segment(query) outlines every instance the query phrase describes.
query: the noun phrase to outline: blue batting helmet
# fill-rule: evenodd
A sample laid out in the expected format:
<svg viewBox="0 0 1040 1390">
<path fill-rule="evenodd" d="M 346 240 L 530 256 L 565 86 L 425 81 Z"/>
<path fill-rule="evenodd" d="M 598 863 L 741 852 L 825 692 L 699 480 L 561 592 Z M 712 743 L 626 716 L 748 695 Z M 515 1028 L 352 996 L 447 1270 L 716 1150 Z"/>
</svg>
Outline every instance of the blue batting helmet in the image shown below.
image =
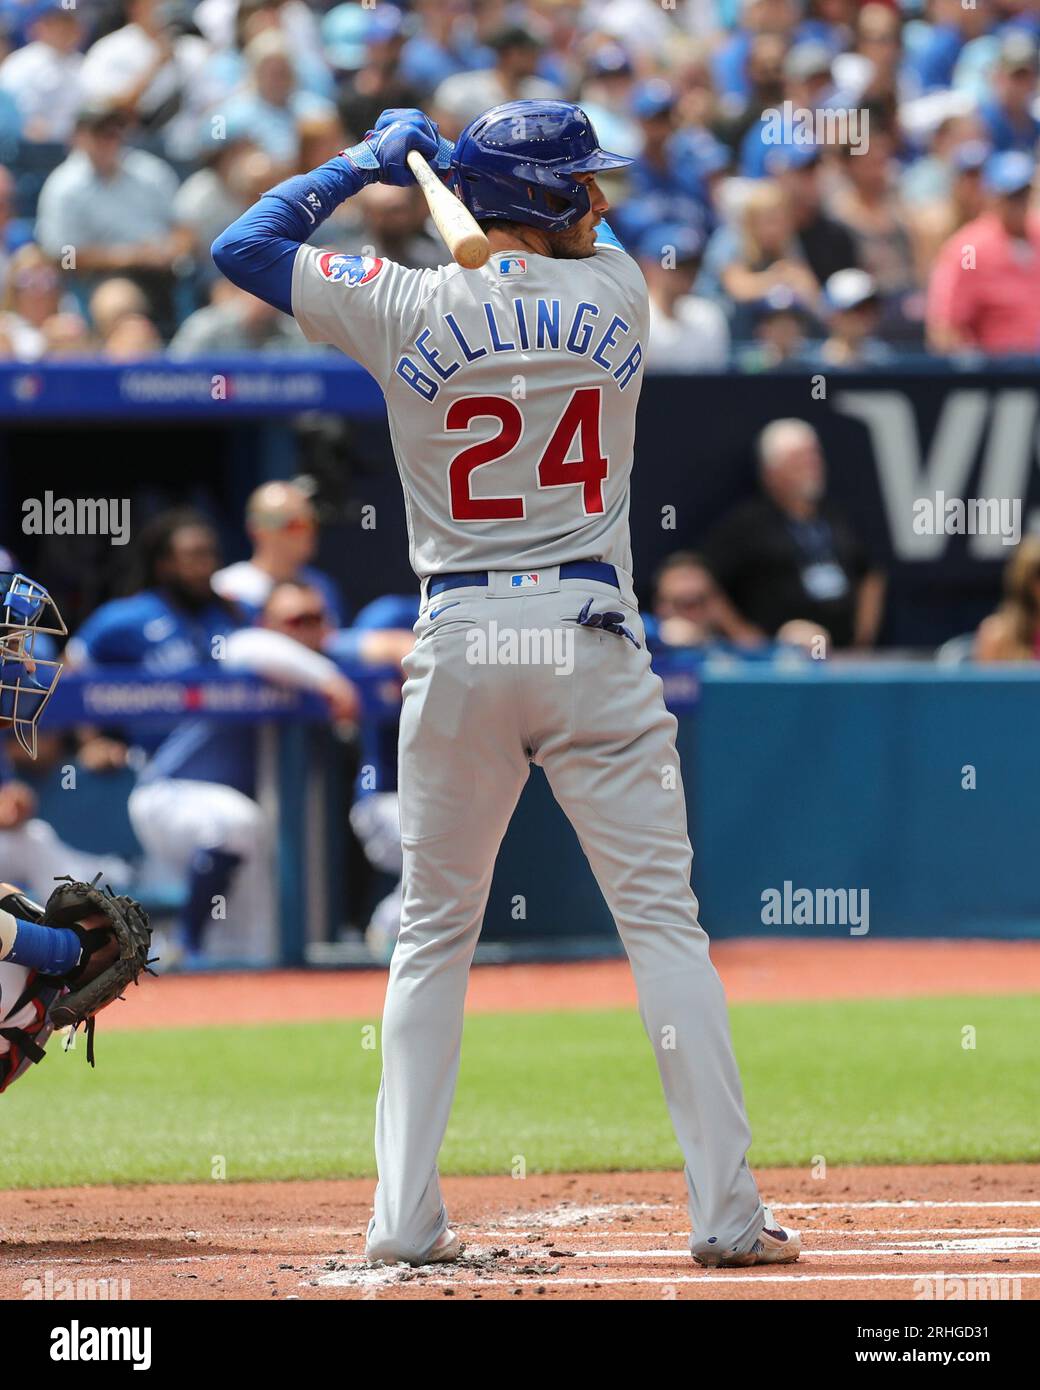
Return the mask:
<svg viewBox="0 0 1040 1390">
<path fill-rule="evenodd" d="M 0 572 L 0 728 L 10 725 L 18 742 L 31 757 L 36 757 L 38 721 L 63 669 L 61 663 L 37 654 L 35 650 L 37 635 L 66 636 L 67 629 L 48 591 L 31 578 L 14 571 Z"/>
<path fill-rule="evenodd" d="M 498 105 L 471 122 L 458 137 L 452 158 L 453 184 L 458 196 L 478 221 L 498 219 L 531 225 L 552 232 L 564 230 L 575 223 L 591 209 L 588 191 L 574 176 L 624 167 L 633 161 L 602 150 L 589 117 L 577 106 L 560 100 L 521 100 Z"/>
</svg>

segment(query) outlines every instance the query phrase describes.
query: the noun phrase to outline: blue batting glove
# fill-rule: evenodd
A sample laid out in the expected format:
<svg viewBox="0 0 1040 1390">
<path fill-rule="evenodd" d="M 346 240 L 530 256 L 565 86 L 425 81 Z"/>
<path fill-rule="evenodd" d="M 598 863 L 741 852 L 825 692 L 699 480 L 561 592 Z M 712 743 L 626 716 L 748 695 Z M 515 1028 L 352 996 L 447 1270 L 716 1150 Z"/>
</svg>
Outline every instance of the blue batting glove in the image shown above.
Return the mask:
<svg viewBox="0 0 1040 1390">
<path fill-rule="evenodd" d="M 414 108 L 392 108 L 382 112 L 373 130 L 367 133 L 364 144 L 368 145 L 379 166 L 378 178 L 381 182 L 399 185 L 414 183 L 414 177 L 407 165 L 406 156 L 414 148 L 435 168 L 442 171 L 450 166 L 453 144 L 440 136 L 437 126 L 421 110 Z"/>
</svg>

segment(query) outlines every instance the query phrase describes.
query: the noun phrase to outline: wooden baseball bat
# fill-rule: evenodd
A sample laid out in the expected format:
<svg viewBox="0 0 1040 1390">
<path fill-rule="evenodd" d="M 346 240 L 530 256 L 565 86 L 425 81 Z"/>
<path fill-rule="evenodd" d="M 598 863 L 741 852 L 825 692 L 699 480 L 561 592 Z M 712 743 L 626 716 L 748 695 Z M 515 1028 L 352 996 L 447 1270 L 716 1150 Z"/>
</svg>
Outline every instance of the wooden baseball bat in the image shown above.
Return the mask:
<svg viewBox="0 0 1040 1390">
<path fill-rule="evenodd" d="M 491 252 L 488 239 L 466 207 L 445 185 L 418 151 L 410 150 L 406 160 L 424 195 L 433 220 L 454 260 L 465 269 L 481 268 L 487 261 Z"/>
</svg>

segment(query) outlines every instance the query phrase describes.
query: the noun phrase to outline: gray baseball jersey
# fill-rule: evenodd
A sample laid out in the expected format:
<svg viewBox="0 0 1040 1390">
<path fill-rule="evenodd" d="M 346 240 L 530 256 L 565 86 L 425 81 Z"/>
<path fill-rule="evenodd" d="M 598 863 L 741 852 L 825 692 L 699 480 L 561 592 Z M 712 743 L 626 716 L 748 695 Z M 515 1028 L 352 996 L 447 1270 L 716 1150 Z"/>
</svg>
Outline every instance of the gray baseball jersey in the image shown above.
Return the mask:
<svg viewBox="0 0 1040 1390">
<path fill-rule="evenodd" d="M 628 501 L 636 411 L 649 318 L 646 285 L 635 261 L 614 245 L 602 245 L 587 259 L 562 262 L 522 252 L 496 252 L 482 270 L 466 272 L 454 264 L 434 271 L 408 269 L 389 261 L 338 254 L 303 245 L 294 263 L 293 312 L 308 339 L 334 344 L 369 370 L 385 392 L 392 438 L 404 489 L 413 569 L 421 576 L 454 571 L 515 568 L 531 569 L 577 559 L 600 559 L 630 570 Z"/>
<path fill-rule="evenodd" d="M 403 871 L 400 933 L 390 966 L 382 1033 L 383 1075 L 377 1108 L 376 1149 L 379 1179 L 366 1249 L 372 1259 L 421 1261 L 447 1227 L 436 1166 L 456 1083 L 467 973 L 484 915 L 496 853 L 533 761 L 543 768 L 585 851 L 629 954 L 672 1120 L 685 1160 L 695 1253 L 749 1250 L 764 1224 L 763 1209 L 745 1158 L 750 1137 L 720 982 L 710 960 L 690 879 L 691 852 L 672 716 L 650 663 L 632 584 L 627 517 L 635 415 L 648 322 L 647 290 L 637 265 L 617 246 L 601 246 L 587 260 L 563 260 L 512 251 L 494 254 L 482 271 L 410 271 L 389 263 L 302 247 L 295 262 L 292 308 L 308 337 L 335 344 L 367 367 L 384 389 L 407 506 L 413 568 L 422 576 L 487 570 L 486 581 L 425 594 L 406 669 L 398 766 Z M 618 583 L 560 572 L 575 559 L 613 563 Z M 618 628 L 588 626 L 592 604 Z"/>
</svg>

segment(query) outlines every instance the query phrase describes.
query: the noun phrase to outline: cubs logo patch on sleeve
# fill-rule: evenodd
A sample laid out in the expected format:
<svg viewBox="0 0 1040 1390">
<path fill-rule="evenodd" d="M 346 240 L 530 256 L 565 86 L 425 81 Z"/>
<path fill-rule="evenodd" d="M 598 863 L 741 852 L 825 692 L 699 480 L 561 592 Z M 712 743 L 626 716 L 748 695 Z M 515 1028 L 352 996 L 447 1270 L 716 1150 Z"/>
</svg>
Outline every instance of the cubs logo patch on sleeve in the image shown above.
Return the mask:
<svg viewBox="0 0 1040 1390">
<path fill-rule="evenodd" d="M 383 265 L 383 259 L 376 257 L 349 255 L 344 253 L 324 252 L 319 258 L 318 263 L 320 274 L 329 282 L 342 284 L 348 287 L 357 287 L 371 282 L 379 273 Z"/>
</svg>

